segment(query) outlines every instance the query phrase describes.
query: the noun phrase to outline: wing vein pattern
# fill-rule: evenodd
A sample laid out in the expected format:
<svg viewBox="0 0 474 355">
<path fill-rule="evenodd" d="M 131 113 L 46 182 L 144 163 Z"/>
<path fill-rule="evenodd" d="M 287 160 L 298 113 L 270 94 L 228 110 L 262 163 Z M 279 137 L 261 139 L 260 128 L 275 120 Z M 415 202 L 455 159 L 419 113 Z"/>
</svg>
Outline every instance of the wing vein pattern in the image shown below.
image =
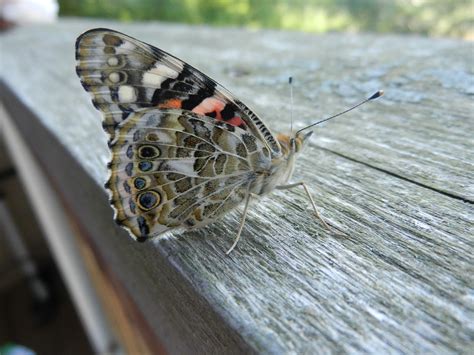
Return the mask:
<svg viewBox="0 0 474 355">
<path fill-rule="evenodd" d="M 256 180 L 259 173 L 269 167 L 273 158 L 280 157 L 282 153 L 279 143 L 259 118 L 245 105 L 222 86 L 195 68 L 164 51 L 116 31 L 105 29 L 95 29 L 82 34 L 76 42 L 77 73 L 85 90 L 91 94 L 93 104 L 103 115 L 103 126 L 108 135 L 112 158 L 109 164 L 110 176 L 106 186 L 109 191 L 116 221 L 129 231 L 132 236 L 139 240 L 160 235 L 177 228 L 191 228 L 203 226 L 239 205 L 245 197 L 250 183 Z"/>
</svg>

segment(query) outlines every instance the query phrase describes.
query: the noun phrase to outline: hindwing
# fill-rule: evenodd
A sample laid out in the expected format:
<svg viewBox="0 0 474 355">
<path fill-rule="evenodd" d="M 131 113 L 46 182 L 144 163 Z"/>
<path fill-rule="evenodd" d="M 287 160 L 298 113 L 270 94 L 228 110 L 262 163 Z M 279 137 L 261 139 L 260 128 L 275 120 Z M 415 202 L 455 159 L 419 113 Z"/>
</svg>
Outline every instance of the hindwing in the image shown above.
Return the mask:
<svg viewBox="0 0 474 355">
<path fill-rule="evenodd" d="M 238 127 L 234 127 L 222 122 L 217 122 L 208 117 L 177 109 L 143 109 L 133 113 L 127 120 L 120 123 L 116 136 L 110 145 L 112 151 L 111 174 L 108 184 L 118 223 L 130 230 L 132 234 L 140 240 L 159 235 L 178 227 L 190 228 L 203 226 L 240 204 L 248 192 L 249 183 L 255 180 L 255 170 L 268 168 L 271 163 L 270 152 L 263 144 L 246 131 Z"/>
</svg>

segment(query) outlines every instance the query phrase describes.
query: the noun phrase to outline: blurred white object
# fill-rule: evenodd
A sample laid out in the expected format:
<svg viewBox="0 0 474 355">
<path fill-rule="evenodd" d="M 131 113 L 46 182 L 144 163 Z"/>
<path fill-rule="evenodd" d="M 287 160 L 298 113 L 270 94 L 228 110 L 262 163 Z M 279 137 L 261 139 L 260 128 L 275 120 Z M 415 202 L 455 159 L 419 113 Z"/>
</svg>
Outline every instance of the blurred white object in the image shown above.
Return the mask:
<svg viewBox="0 0 474 355">
<path fill-rule="evenodd" d="M 0 18 L 5 21 L 19 25 L 37 23 L 52 23 L 57 19 L 59 7 L 56 0 L 0 0 Z"/>
</svg>

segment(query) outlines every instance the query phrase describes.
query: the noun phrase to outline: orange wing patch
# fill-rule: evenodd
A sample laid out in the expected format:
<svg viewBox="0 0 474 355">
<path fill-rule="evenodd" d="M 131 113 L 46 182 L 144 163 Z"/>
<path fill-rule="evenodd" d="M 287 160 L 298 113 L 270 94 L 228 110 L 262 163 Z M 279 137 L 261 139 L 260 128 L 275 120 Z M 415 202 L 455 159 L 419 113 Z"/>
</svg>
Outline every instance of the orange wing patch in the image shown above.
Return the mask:
<svg viewBox="0 0 474 355">
<path fill-rule="evenodd" d="M 158 105 L 159 108 L 163 108 L 178 109 L 182 107 L 182 100 L 180 99 L 168 99 L 168 100 Z"/>
</svg>

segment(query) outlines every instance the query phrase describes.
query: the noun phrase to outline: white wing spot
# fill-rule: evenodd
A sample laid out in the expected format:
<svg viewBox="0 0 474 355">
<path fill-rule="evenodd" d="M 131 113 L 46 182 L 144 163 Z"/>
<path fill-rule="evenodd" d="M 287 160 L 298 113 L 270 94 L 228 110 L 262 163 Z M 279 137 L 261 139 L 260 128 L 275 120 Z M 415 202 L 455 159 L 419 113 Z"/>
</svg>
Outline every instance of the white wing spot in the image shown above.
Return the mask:
<svg viewBox="0 0 474 355">
<path fill-rule="evenodd" d="M 110 57 L 109 59 L 108 57 L 107 64 L 110 66 L 114 66 L 118 65 L 119 62 L 117 57 Z"/>
<path fill-rule="evenodd" d="M 194 159 L 184 159 L 180 160 L 172 160 L 168 162 L 169 167 L 174 170 L 185 175 L 190 176 L 198 176 L 196 172 L 194 171 L 193 166 Z"/>
<path fill-rule="evenodd" d="M 132 51 L 136 49 L 136 46 L 132 43 L 128 41 L 124 41 L 118 48 L 122 50 L 128 51 Z"/>
<path fill-rule="evenodd" d="M 163 76 L 156 75 L 149 72 L 145 72 L 142 79 L 142 84 L 144 85 L 148 85 L 159 88 L 161 86 L 162 82 L 166 80 L 167 78 Z"/>
<path fill-rule="evenodd" d="M 119 99 L 121 103 L 130 103 L 136 101 L 137 96 L 136 93 L 135 89 L 131 86 L 125 85 L 119 87 L 118 93 Z"/>
<path fill-rule="evenodd" d="M 142 78 L 142 83 L 145 85 L 149 85 L 159 87 L 165 80 L 169 78 L 174 79 L 178 77 L 179 73 L 173 69 L 163 64 L 157 63 L 156 65 L 146 72 L 144 74 Z"/>
<path fill-rule="evenodd" d="M 120 79 L 120 77 L 118 73 L 114 72 L 113 72 L 109 74 L 109 80 L 113 83 L 118 83 Z"/>
</svg>

